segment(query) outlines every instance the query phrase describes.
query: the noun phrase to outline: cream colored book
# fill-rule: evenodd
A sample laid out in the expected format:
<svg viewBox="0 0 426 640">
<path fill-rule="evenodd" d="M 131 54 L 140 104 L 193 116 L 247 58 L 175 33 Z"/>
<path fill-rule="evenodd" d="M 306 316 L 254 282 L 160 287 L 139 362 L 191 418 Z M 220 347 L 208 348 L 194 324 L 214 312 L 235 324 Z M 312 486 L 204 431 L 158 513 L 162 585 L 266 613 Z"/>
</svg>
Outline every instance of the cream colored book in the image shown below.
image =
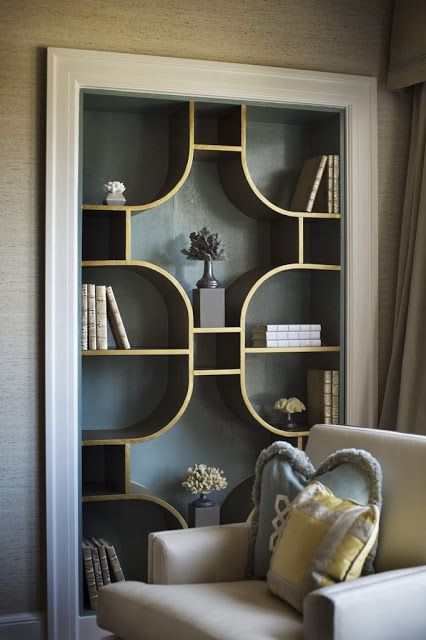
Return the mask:
<svg viewBox="0 0 426 640">
<path fill-rule="evenodd" d="M 81 346 L 82 350 L 88 350 L 88 305 L 87 284 L 82 284 L 82 289 L 81 312 Z"/>
<path fill-rule="evenodd" d="M 339 424 L 340 419 L 339 410 L 339 397 L 340 393 L 339 374 L 339 370 L 332 370 L 331 397 L 331 424 Z"/>
<path fill-rule="evenodd" d="M 94 543 L 89 540 L 85 540 L 85 543 L 89 545 L 91 552 L 92 559 L 94 571 L 95 582 L 97 591 L 104 585 L 99 555 L 98 549 Z"/>
<path fill-rule="evenodd" d="M 307 405 L 309 425 L 324 423 L 331 423 L 332 411 L 331 402 L 332 376 L 330 370 L 308 370 L 307 375 Z"/>
<path fill-rule="evenodd" d="M 102 575 L 104 585 L 110 584 L 111 580 L 106 553 L 105 545 L 102 544 L 99 539 L 95 538 L 91 538 L 91 540 L 96 547 L 98 551 L 100 564 Z"/>
<path fill-rule="evenodd" d="M 90 350 L 96 350 L 96 308 L 95 285 L 93 284 L 87 284 L 88 298 L 88 345 Z"/>
<path fill-rule="evenodd" d="M 93 563 L 92 556 L 91 548 L 89 544 L 85 541 L 82 542 L 83 561 L 87 590 L 89 598 L 90 608 L 95 610 L 97 607 L 98 596 Z"/>
<path fill-rule="evenodd" d="M 334 158 L 331 154 L 328 156 L 327 185 L 328 183 L 327 195 L 328 213 L 333 213 L 333 205 L 334 183 Z"/>
<path fill-rule="evenodd" d="M 339 155 L 334 155 L 333 158 L 333 213 L 340 213 L 340 160 Z"/>
<path fill-rule="evenodd" d="M 108 350 L 107 335 L 107 313 L 106 290 L 105 285 L 96 285 L 95 291 L 96 299 L 96 346 L 97 350 Z"/>
<path fill-rule="evenodd" d="M 124 325 L 116 300 L 111 286 L 107 286 L 106 288 L 107 308 L 108 318 L 117 348 L 120 349 L 129 349 L 131 348 Z"/>
<path fill-rule="evenodd" d="M 112 578 L 114 582 L 124 581 L 125 580 L 123 572 L 115 550 L 114 546 L 108 541 L 102 538 L 98 538 L 99 542 L 104 545 L 106 553 L 109 563 L 110 573 Z"/>
<path fill-rule="evenodd" d="M 312 210 L 319 186 L 327 161 L 327 155 L 322 155 L 306 160 L 301 171 L 291 204 L 292 211 L 302 211 L 311 212 Z"/>
</svg>

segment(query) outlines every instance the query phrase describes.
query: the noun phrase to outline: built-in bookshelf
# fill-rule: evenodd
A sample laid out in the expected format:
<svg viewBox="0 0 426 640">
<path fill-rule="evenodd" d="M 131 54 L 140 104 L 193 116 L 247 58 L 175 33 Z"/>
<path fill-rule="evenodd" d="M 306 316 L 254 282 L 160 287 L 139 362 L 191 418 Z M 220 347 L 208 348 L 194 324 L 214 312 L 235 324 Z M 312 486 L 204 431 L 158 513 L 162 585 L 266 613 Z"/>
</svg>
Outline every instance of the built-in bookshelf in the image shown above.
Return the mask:
<svg viewBox="0 0 426 640">
<path fill-rule="evenodd" d="M 192 498 L 179 486 L 188 466 L 197 461 L 221 467 L 228 479 L 229 490 L 217 499 L 226 501 L 226 522 L 232 521 L 233 496 L 248 496 L 247 483 L 259 451 L 276 439 L 286 439 L 302 449 L 309 433 L 308 411 L 298 417 L 300 430 L 286 431 L 277 421 L 272 408 L 276 398 L 295 396 L 308 403 L 308 370 L 339 371 L 338 411 L 344 420 L 344 364 L 345 360 L 343 268 L 344 208 L 336 211 L 335 203 L 344 204 L 342 114 L 341 110 L 293 105 L 257 106 L 91 92 L 83 97 L 82 195 L 82 283 L 112 287 L 131 348 L 121 348 L 108 328 L 105 348 L 83 348 L 81 369 L 82 511 L 82 536 L 109 539 L 117 552 L 126 578 L 146 580 L 146 545 L 149 531 L 186 527 L 186 503 Z M 215 264 L 215 274 L 225 288 L 226 327 L 195 327 L 191 292 L 202 272 L 202 263 L 185 261 L 179 250 L 186 246 L 189 233 L 204 226 L 220 234 L 227 247 L 228 261 Z M 321 324 L 321 345 L 282 347 L 252 346 L 253 328 L 265 324 Z M 308 159 L 326 157 L 312 210 L 294 210 L 291 202 Z M 117 178 L 126 184 L 126 204 L 117 207 L 104 204 L 103 183 Z M 340 179 L 331 179 L 327 170 L 337 156 Z M 334 204 L 328 207 L 329 188 L 333 192 Z M 236 521 L 245 509 L 235 509 Z"/>
</svg>

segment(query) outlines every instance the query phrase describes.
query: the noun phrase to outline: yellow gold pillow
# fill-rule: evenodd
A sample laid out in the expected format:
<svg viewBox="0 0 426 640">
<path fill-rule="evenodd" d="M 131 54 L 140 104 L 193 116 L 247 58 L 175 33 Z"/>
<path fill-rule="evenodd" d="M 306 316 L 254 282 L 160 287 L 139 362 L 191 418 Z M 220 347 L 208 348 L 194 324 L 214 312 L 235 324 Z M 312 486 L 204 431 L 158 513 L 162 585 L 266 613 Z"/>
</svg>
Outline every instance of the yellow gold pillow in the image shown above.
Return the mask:
<svg viewBox="0 0 426 640">
<path fill-rule="evenodd" d="M 361 505 L 353 501 L 335 497 L 330 490 L 319 482 L 315 481 L 310 483 L 294 500 L 289 518 L 273 553 L 267 579 L 270 590 L 301 612 L 303 607 L 303 600 L 308 593 L 318 588 L 339 582 L 359 577 L 364 563 L 377 538 L 379 521 L 379 510 L 376 505 Z"/>
</svg>

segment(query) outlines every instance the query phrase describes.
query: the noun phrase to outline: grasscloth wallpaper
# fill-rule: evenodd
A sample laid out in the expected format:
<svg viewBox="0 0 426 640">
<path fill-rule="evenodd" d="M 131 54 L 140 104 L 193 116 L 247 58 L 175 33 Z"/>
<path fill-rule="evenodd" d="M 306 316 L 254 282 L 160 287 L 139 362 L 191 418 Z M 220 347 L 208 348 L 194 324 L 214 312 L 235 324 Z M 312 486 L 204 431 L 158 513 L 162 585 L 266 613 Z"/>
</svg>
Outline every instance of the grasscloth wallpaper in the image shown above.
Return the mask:
<svg viewBox="0 0 426 640">
<path fill-rule="evenodd" d="M 390 349 L 400 221 L 411 106 L 409 94 L 386 91 L 384 84 L 393 0 L 239 0 L 127 0 L 0 0 L 0 152 L 1 180 L 0 215 L 0 378 L 0 443 L 0 614 L 42 609 L 44 605 L 44 549 L 43 448 L 43 280 L 45 97 L 46 47 L 50 46 L 175 56 L 377 76 L 379 80 L 378 112 L 379 126 L 379 305 L 379 362 L 381 399 Z"/>
</svg>

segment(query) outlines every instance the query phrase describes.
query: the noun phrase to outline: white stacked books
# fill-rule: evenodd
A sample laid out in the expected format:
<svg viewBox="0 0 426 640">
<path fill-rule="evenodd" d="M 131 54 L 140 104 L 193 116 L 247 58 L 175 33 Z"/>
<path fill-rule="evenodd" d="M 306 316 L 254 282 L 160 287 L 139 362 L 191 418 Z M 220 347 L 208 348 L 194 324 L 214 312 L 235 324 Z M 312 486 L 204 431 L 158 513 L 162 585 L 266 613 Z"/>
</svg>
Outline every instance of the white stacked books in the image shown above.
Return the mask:
<svg viewBox="0 0 426 640">
<path fill-rule="evenodd" d="M 82 350 L 108 350 L 108 343 L 107 322 L 109 321 L 116 345 L 117 349 L 130 349 L 130 345 L 118 306 L 111 286 L 88 284 L 82 284 L 81 321 L 81 344 Z"/>
<path fill-rule="evenodd" d="M 253 329 L 252 336 L 252 341 L 253 347 L 308 347 L 321 346 L 321 325 L 317 324 L 285 324 L 281 325 L 258 325 Z"/>
</svg>

